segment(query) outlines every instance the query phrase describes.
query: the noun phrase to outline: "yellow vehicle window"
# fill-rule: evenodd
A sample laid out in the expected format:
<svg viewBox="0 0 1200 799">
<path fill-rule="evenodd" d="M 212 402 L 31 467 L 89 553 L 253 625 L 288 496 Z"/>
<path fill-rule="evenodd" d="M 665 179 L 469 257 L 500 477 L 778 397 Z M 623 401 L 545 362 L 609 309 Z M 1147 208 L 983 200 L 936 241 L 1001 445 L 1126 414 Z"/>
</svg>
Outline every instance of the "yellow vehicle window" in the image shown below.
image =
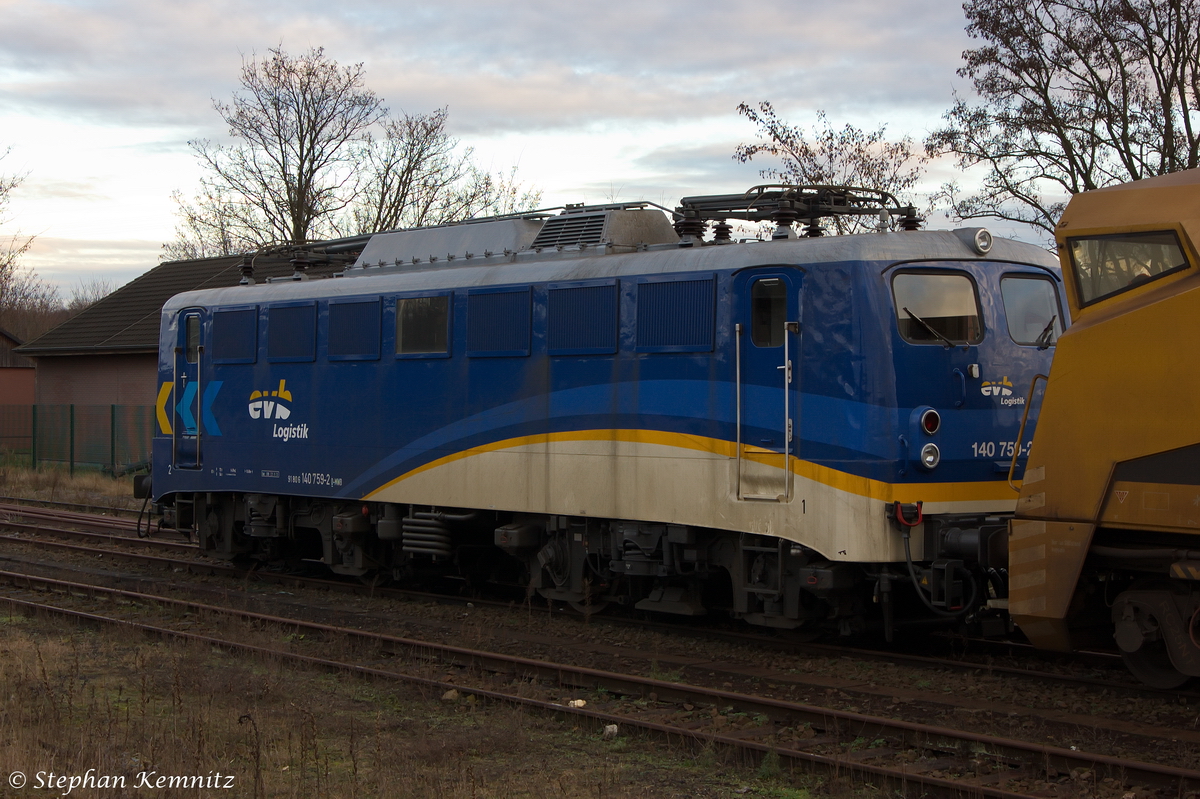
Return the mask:
<svg viewBox="0 0 1200 799">
<path fill-rule="evenodd" d="M 900 273 L 892 280 L 895 306 L 900 334 L 907 340 L 914 343 L 938 343 L 944 346 L 966 343 L 979 343 L 983 337 L 983 328 L 974 284 L 965 274 L 943 273 Z"/>
<path fill-rule="evenodd" d="M 1081 305 L 1087 305 L 1184 268 L 1189 265 L 1174 231 L 1155 231 L 1086 237 L 1068 238 L 1068 245 L 1073 269 L 1079 286 Z"/>
</svg>

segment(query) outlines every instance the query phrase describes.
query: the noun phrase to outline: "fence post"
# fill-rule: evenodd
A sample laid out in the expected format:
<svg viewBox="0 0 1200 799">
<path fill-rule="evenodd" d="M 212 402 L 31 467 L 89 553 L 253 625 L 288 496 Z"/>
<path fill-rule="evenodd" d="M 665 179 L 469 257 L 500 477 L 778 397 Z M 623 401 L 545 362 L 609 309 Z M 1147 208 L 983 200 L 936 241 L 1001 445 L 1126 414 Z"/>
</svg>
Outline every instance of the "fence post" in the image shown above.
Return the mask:
<svg viewBox="0 0 1200 799">
<path fill-rule="evenodd" d="M 116 404 L 110 405 L 110 461 L 113 475 L 115 476 L 117 467 L 116 458 Z"/>
<path fill-rule="evenodd" d="M 74 476 L 75 454 L 75 405 L 71 404 L 69 408 L 69 475 Z"/>
<path fill-rule="evenodd" d="M 31 440 L 31 467 L 35 472 L 38 466 L 37 447 L 37 420 L 38 422 L 37 404 L 31 405 L 32 411 Z"/>
</svg>

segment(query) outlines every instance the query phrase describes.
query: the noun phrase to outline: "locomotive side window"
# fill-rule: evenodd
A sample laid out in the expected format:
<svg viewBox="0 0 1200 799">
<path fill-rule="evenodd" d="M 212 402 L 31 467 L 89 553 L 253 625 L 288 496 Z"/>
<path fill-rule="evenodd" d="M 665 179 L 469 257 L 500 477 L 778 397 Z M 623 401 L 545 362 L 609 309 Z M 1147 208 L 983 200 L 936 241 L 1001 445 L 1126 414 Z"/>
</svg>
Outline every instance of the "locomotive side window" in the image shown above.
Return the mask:
<svg viewBox="0 0 1200 799">
<path fill-rule="evenodd" d="M 893 280 L 893 290 L 898 324 L 901 335 L 908 341 L 919 344 L 934 343 L 950 346 L 963 343 L 976 344 L 983 339 L 983 327 L 979 305 L 973 282 L 966 275 L 950 273 L 910 272 L 897 274 Z"/>
<path fill-rule="evenodd" d="M 1188 263 L 1175 231 L 1161 231 L 1069 238 L 1068 243 L 1072 266 L 1079 286 L 1081 306 L 1087 305 L 1187 267 Z"/>
<path fill-rule="evenodd" d="M 1043 349 L 1053 346 L 1063 329 L 1062 322 L 1063 317 L 1053 282 L 1042 278 L 1009 276 L 1001 279 L 1001 291 L 1009 334 L 1015 343 L 1026 345 L 1035 345 Z"/>
<path fill-rule="evenodd" d="M 448 352 L 449 295 L 403 298 L 397 300 L 396 321 L 396 354 L 442 354 Z"/>
<path fill-rule="evenodd" d="M 784 327 L 786 320 L 786 286 L 781 278 L 765 278 L 754 282 L 751 291 L 751 338 L 754 345 L 760 347 L 780 347 L 784 341 Z"/>
<path fill-rule="evenodd" d="M 186 341 L 186 350 L 185 355 L 187 363 L 194 364 L 198 362 L 200 342 L 200 316 L 192 314 L 185 317 Z"/>
<path fill-rule="evenodd" d="M 212 316 L 212 350 L 213 362 L 220 364 L 251 363 L 256 362 L 257 346 L 257 308 L 251 308 L 215 311 Z"/>
<path fill-rule="evenodd" d="M 312 301 L 306 303 L 273 305 L 268 307 L 267 332 L 267 356 L 269 362 L 309 362 L 315 360 L 315 348 L 316 306 Z"/>
<path fill-rule="evenodd" d="M 328 356 L 330 360 L 378 360 L 380 355 L 381 327 L 381 302 L 377 299 L 364 301 L 360 300 L 346 302 L 330 301 L 328 311 L 329 330 L 328 335 Z"/>
</svg>

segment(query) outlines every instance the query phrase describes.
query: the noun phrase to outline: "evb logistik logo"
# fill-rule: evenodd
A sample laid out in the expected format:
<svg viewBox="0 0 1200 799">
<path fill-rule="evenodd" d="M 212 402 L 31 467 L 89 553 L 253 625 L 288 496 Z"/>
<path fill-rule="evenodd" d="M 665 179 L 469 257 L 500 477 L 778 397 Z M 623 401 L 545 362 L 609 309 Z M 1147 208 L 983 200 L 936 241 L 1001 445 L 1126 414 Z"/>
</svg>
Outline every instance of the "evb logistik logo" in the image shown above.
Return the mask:
<svg viewBox="0 0 1200 799">
<path fill-rule="evenodd" d="M 281 379 L 276 390 L 262 391 L 253 391 L 250 395 L 248 403 L 248 411 L 251 418 L 267 420 L 288 420 L 292 414 L 293 394 L 286 389 L 286 381 Z M 272 437 L 286 441 L 309 438 L 309 430 L 306 423 L 287 425 L 272 424 Z"/>
<path fill-rule="evenodd" d="M 1000 404 L 1005 406 L 1020 405 L 1025 405 L 1025 397 L 1013 397 L 1013 384 L 1007 376 L 1003 376 L 999 381 L 983 381 L 981 385 L 981 393 L 985 396 L 991 396 L 996 397 L 1000 400 Z"/>
</svg>

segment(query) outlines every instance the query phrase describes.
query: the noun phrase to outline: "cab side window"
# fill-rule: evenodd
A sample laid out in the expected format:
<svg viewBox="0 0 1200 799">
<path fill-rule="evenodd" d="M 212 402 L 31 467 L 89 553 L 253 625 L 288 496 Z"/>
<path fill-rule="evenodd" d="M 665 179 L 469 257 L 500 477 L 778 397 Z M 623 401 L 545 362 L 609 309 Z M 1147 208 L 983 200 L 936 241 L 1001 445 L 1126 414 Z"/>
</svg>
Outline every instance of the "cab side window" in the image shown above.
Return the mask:
<svg viewBox="0 0 1200 799">
<path fill-rule="evenodd" d="M 185 354 L 186 362 L 190 364 L 195 364 L 199 361 L 200 338 L 201 332 L 200 317 L 195 314 L 190 314 L 185 317 L 186 335 L 186 350 Z"/>
<path fill-rule="evenodd" d="M 760 347 L 777 347 L 783 344 L 787 309 L 786 286 L 782 278 L 764 278 L 754 282 L 751 289 L 751 338 L 754 345 Z"/>
<path fill-rule="evenodd" d="M 903 272 L 895 276 L 892 284 L 899 331 L 905 340 L 918 344 L 939 344 L 946 346 L 961 344 L 977 344 L 983 340 L 982 317 L 974 283 L 967 275 L 959 273 Z"/>
</svg>

